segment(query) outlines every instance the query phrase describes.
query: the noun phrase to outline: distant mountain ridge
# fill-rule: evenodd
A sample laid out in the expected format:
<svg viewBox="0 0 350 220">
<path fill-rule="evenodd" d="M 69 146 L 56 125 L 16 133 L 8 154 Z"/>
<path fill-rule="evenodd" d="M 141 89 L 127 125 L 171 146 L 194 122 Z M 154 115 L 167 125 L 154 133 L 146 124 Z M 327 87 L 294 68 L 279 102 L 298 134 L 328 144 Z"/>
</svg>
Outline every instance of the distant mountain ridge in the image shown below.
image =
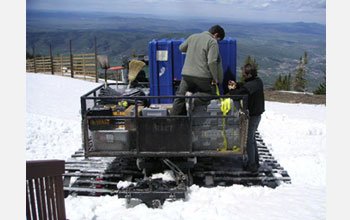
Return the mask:
<svg viewBox="0 0 350 220">
<path fill-rule="evenodd" d="M 182 19 L 174 20 L 163 18 L 138 15 L 91 12 L 29 11 L 27 13 L 26 48 L 28 52 L 32 52 L 32 47 L 35 46 L 37 54 L 48 55 L 48 44 L 52 43 L 53 55 L 68 55 L 68 41 L 72 40 L 73 52 L 80 53 L 93 52 L 95 35 L 97 37 L 98 47 L 98 53 L 109 55 L 112 65 L 119 65 L 123 56 L 130 56 L 134 50 L 137 54 L 148 54 L 148 42 L 153 39 L 174 38 L 187 38 L 190 34 L 204 31 L 214 24 L 221 24 L 225 29 L 226 35 L 237 40 L 237 72 L 240 76 L 239 68 L 249 54 L 259 62 L 259 73 L 267 86 L 272 86 L 278 74 L 285 75 L 289 72 L 293 73 L 298 63 L 299 58 L 306 51 L 309 56 L 309 72 L 307 76 L 309 90 L 316 88 L 323 79 L 323 72 L 326 67 L 326 26 L 314 23 L 258 23 L 223 20 L 193 19 Z"/>
</svg>

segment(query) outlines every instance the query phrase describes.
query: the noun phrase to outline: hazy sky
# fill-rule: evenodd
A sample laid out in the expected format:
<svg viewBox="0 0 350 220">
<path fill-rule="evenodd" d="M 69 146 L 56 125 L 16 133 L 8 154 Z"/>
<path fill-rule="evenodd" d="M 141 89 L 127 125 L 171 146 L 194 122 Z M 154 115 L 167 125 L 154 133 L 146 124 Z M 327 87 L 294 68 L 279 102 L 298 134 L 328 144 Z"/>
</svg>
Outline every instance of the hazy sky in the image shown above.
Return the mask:
<svg viewBox="0 0 350 220">
<path fill-rule="evenodd" d="M 27 9 L 43 9 L 58 10 L 81 11 L 97 11 L 116 12 L 138 13 L 159 15 L 184 17 L 219 18 L 227 18 L 243 20 L 285 22 L 296 22 L 300 21 L 307 22 L 314 22 L 326 24 L 326 0 L 130 0 L 126 1 L 116 0 L 27 0 Z"/>
</svg>

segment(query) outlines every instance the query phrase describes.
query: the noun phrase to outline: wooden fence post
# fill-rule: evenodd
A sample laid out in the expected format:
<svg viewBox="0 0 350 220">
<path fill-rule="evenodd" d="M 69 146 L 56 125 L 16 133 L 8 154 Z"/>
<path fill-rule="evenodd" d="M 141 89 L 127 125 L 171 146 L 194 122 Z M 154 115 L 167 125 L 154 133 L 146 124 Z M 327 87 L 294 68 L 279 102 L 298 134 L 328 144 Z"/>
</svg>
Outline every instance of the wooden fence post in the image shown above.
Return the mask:
<svg viewBox="0 0 350 220">
<path fill-rule="evenodd" d="M 95 80 L 97 84 L 98 80 L 99 77 L 98 76 L 98 68 L 97 63 L 98 65 L 97 60 L 97 42 L 96 35 L 94 39 L 95 53 L 95 72 L 96 76 Z"/>
<path fill-rule="evenodd" d="M 51 74 L 54 75 L 54 69 L 53 60 L 52 53 L 51 42 L 49 45 L 50 58 L 51 66 Z"/>
<path fill-rule="evenodd" d="M 34 73 L 37 73 L 36 64 L 35 51 L 35 47 L 34 46 L 32 47 L 33 55 L 34 69 Z"/>
<path fill-rule="evenodd" d="M 69 43 L 70 59 L 71 71 L 71 77 L 74 78 L 74 72 L 73 65 L 73 61 L 72 46 L 72 40 L 70 40 Z"/>
</svg>

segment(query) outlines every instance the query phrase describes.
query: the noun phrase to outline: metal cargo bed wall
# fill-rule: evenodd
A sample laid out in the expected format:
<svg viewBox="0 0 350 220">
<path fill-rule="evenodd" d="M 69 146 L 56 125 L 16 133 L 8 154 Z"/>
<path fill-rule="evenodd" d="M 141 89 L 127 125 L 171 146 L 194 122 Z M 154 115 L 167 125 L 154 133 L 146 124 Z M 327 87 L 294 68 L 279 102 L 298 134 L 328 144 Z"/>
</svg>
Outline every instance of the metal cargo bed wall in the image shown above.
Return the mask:
<svg viewBox="0 0 350 220">
<path fill-rule="evenodd" d="M 186 116 L 174 116 L 166 114 L 171 105 L 156 105 L 160 108 L 151 108 L 144 100 L 153 99 L 157 100 L 173 98 L 172 96 L 99 96 L 104 86 L 103 84 L 81 97 L 82 128 L 84 157 L 162 157 L 225 156 L 233 155 L 241 157 L 245 151 L 248 124 L 247 111 L 247 96 L 180 96 L 178 97 L 188 99 L 190 110 Z M 231 98 L 229 111 L 224 116 L 221 110 L 221 98 Z M 210 103 L 192 106 L 193 100 L 198 98 L 211 99 Z M 128 100 L 130 105 L 125 109 L 117 108 L 115 103 L 119 100 Z M 107 86 L 115 85 L 114 83 Z"/>
<path fill-rule="evenodd" d="M 159 40 L 153 40 L 148 44 L 149 50 L 150 84 L 151 96 L 171 96 L 176 94 L 176 88 L 175 84 L 178 84 L 182 77 L 181 73 L 185 60 L 186 55 L 179 50 L 179 46 L 184 40 L 183 38 L 178 40 L 174 39 L 169 40 L 165 39 Z M 219 48 L 222 61 L 224 80 L 223 84 L 219 86 L 221 94 L 228 93 L 227 88 L 228 80 L 236 80 L 236 40 L 228 37 L 223 40 L 219 41 Z M 152 103 L 172 103 L 172 99 L 163 99 L 161 100 L 151 100 Z"/>
</svg>

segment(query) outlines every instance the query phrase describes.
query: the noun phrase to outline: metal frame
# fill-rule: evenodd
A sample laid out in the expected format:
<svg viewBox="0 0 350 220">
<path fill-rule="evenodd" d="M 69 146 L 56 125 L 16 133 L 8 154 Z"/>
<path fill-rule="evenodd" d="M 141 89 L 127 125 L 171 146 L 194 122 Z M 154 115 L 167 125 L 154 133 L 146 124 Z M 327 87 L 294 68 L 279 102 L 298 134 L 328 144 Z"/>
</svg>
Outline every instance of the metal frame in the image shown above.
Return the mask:
<svg viewBox="0 0 350 220">
<path fill-rule="evenodd" d="M 83 136 L 83 146 L 85 157 L 110 157 L 114 156 L 123 157 L 179 157 L 212 156 L 216 157 L 225 156 L 244 156 L 246 148 L 246 140 L 248 129 L 247 95 L 228 95 L 212 96 L 132 96 L 128 97 L 122 96 L 113 96 L 97 97 L 97 94 L 100 89 L 104 87 L 104 83 L 81 97 L 82 130 Z M 190 108 L 191 110 L 192 98 L 210 98 L 214 99 L 223 98 L 230 98 L 234 100 L 242 100 L 243 114 L 239 116 L 242 120 L 241 125 L 241 137 L 246 137 L 241 139 L 240 151 L 227 151 L 223 152 L 219 151 L 193 151 L 192 143 L 188 151 L 176 152 L 141 152 L 139 146 L 139 136 L 138 123 L 136 123 L 136 143 L 135 150 L 125 151 L 89 151 L 89 136 L 88 119 L 133 119 L 137 121 L 139 117 L 148 118 L 189 118 L 191 132 L 192 130 L 192 118 L 230 118 L 233 116 L 224 116 L 220 115 L 214 116 L 193 116 L 191 111 L 185 116 L 168 116 L 164 117 L 152 116 L 138 116 L 138 100 L 162 99 L 164 98 L 179 98 L 190 99 Z M 129 100 L 135 100 L 135 107 L 134 116 L 87 116 L 87 100 L 94 100 L 94 104 L 96 104 L 96 100 L 104 100 L 102 99 Z M 123 83 L 111 83 L 107 86 L 114 85 L 126 85 Z"/>
</svg>

